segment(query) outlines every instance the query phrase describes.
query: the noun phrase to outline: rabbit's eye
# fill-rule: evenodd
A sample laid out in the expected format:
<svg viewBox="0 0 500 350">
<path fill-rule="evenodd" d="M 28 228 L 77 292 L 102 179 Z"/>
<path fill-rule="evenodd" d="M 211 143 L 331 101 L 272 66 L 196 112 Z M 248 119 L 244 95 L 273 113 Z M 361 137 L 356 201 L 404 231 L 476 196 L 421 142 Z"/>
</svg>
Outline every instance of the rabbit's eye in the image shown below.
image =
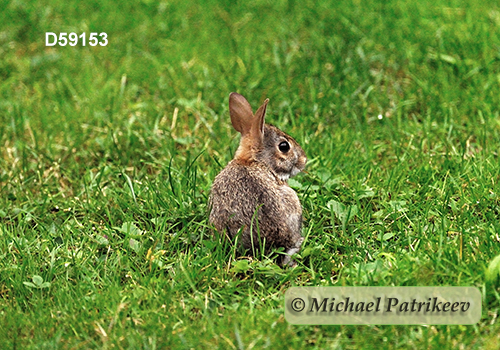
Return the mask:
<svg viewBox="0 0 500 350">
<path fill-rule="evenodd" d="M 280 143 L 278 147 L 279 147 L 279 150 L 283 153 L 287 153 L 290 149 L 290 144 L 286 141 L 284 141 Z"/>
</svg>

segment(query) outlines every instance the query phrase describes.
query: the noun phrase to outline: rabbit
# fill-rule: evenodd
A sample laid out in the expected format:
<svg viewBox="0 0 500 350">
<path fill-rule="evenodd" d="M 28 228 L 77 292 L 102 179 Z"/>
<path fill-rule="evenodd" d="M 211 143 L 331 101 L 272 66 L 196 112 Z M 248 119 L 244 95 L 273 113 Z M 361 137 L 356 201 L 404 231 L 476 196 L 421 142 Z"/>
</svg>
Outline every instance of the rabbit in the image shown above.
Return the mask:
<svg viewBox="0 0 500 350">
<path fill-rule="evenodd" d="M 302 222 L 302 207 L 296 192 L 288 185 L 287 180 L 302 171 L 305 167 L 307 159 L 304 151 L 294 139 L 274 126 L 263 123 L 269 98 L 265 100 L 254 115 L 248 100 L 240 94 L 234 92 L 229 95 L 229 108 L 232 127 L 241 134 L 240 143 L 233 160 L 215 177 L 209 198 L 209 221 L 220 234 L 225 230 L 233 240 L 241 231 L 240 242 L 245 250 L 257 251 L 265 243 L 264 251 L 274 248 L 284 247 L 286 255 L 281 260 L 282 265 L 296 266 L 295 262 L 291 259 L 291 255 L 299 252 L 304 239 L 301 234 Z"/>
</svg>

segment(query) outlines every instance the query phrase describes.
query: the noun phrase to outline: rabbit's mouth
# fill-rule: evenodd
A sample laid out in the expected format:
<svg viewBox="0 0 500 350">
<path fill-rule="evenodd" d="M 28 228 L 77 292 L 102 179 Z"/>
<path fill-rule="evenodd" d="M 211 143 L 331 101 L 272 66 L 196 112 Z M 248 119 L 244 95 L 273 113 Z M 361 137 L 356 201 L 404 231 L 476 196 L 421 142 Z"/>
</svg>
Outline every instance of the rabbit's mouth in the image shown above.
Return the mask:
<svg viewBox="0 0 500 350">
<path fill-rule="evenodd" d="M 296 175 L 303 170 L 304 170 L 307 160 L 308 159 L 304 156 L 300 156 L 295 166 L 293 166 L 290 173 L 291 177 L 295 176 Z"/>
<path fill-rule="evenodd" d="M 277 174 L 278 178 L 282 181 L 286 181 L 285 182 L 290 178 L 290 174 L 286 173 L 279 173 Z M 293 174 L 293 172 L 291 176 L 295 176 Z"/>
<path fill-rule="evenodd" d="M 293 177 L 299 173 L 303 170 L 303 166 L 302 168 L 296 167 L 298 166 L 294 166 L 289 170 L 291 171 L 284 171 L 276 172 L 277 177 L 281 180 L 286 182 L 290 177 Z"/>
<path fill-rule="evenodd" d="M 288 178 L 296 176 L 299 173 L 303 170 L 303 167 L 299 167 L 295 166 L 291 169 L 290 173 L 284 174 L 282 174 L 282 176 L 287 178 L 285 179 L 288 180 Z"/>
</svg>

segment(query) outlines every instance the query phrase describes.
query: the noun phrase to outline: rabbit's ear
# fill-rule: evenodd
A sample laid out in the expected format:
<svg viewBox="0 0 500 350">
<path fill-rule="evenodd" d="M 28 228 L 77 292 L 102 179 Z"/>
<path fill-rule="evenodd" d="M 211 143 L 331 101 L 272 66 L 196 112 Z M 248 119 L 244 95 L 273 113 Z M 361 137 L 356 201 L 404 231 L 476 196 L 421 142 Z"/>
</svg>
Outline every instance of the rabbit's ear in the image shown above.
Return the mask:
<svg viewBox="0 0 500 350">
<path fill-rule="evenodd" d="M 261 139 L 263 139 L 264 131 L 264 123 L 266 110 L 269 99 L 266 99 L 262 105 L 259 108 L 256 113 L 254 117 L 255 118 L 254 125 L 254 130 L 255 134 L 259 134 Z"/>
<path fill-rule="evenodd" d="M 229 104 L 230 116 L 232 124 L 235 130 L 236 130 L 244 136 L 249 133 L 252 127 L 252 122 L 254 117 L 251 106 L 245 98 L 241 95 L 237 93 L 232 92 L 229 97 Z"/>
<path fill-rule="evenodd" d="M 241 133 L 241 137 L 240 144 L 237 151 L 236 150 L 235 158 L 242 162 L 249 162 L 255 159 L 255 156 L 262 147 L 264 136 L 264 119 L 268 100 L 267 98 L 254 116 L 250 105 L 246 99 L 243 96 L 233 92 L 229 97 L 229 105 L 231 121 L 234 128 Z"/>
</svg>

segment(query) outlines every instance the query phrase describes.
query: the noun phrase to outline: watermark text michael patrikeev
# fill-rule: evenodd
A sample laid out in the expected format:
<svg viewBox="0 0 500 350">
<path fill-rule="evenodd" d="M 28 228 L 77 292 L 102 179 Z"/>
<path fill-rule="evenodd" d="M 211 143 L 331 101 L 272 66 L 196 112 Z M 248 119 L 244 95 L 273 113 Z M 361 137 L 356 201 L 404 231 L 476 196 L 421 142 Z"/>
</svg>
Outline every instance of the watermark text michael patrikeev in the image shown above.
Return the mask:
<svg viewBox="0 0 500 350">
<path fill-rule="evenodd" d="M 444 287 L 290 287 L 285 294 L 285 318 L 292 324 L 434 324 L 476 324 L 481 317 L 482 307 L 481 293 L 477 287 L 454 287 L 446 286 Z"/>
<path fill-rule="evenodd" d="M 466 301 L 457 301 L 453 302 L 447 301 L 439 301 L 437 297 L 429 298 L 425 301 L 419 301 L 415 298 L 407 301 L 402 300 L 396 297 L 375 297 L 373 301 L 368 302 L 364 301 L 355 301 L 348 297 L 338 300 L 334 297 L 330 298 L 315 298 L 311 298 L 309 313 L 320 312 L 331 312 L 344 313 L 348 312 L 352 313 L 357 312 L 384 312 L 388 313 L 392 312 L 401 313 L 413 312 L 422 313 L 462 312 L 463 313 L 468 311 L 470 307 L 470 302 Z"/>
</svg>

